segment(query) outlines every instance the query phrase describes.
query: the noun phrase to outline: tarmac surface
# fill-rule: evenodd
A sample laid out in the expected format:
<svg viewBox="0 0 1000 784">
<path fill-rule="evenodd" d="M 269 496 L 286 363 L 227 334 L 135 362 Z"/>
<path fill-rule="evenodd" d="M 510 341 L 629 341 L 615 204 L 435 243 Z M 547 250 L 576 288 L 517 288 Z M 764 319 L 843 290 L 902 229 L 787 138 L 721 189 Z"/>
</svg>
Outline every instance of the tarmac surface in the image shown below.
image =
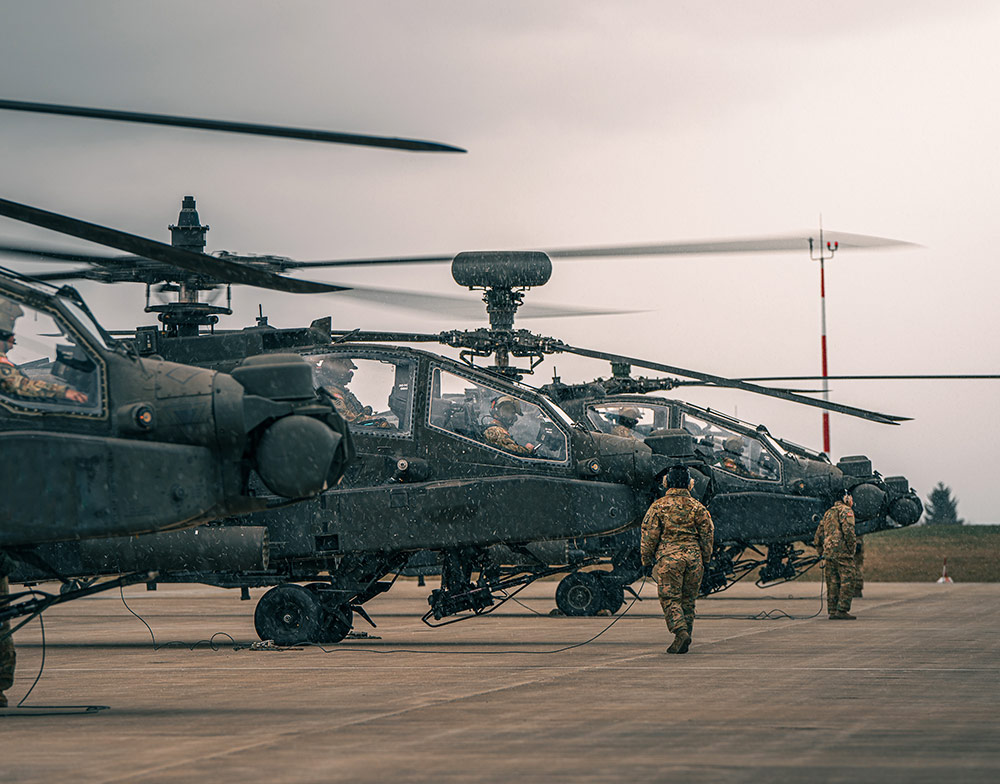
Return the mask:
<svg viewBox="0 0 1000 784">
<path fill-rule="evenodd" d="M 817 583 L 792 583 L 765 590 L 739 585 L 719 597 L 700 601 L 692 651 L 684 656 L 664 655 L 669 639 L 651 584 L 625 614 L 593 642 L 562 651 L 596 636 L 615 619 L 549 617 L 556 582 L 535 584 L 493 615 L 433 630 L 422 624 L 428 588 L 404 581 L 368 605 L 380 639 L 346 641 L 334 647 L 276 651 L 235 650 L 226 635 L 215 635 L 217 651 L 201 641 L 223 631 L 243 646 L 255 641 L 251 602 L 239 602 L 238 592 L 197 586 L 162 586 L 154 594 L 137 585 L 124 591 L 130 606 L 151 625 L 158 645 L 186 640 L 154 650 L 146 627 L 126 610 L 117 591 L 54 608 L 45 616 L 45 670 L 26 706 L 98 704 L 111 709 L 90 715 L 33 715 L 25 709 L 0 711 L 0 782 L 169 782 L 494 781 L 599 782 L 629 780 L 701 782 L 868 781 L 888 782 L 999 781 L 1000 773 L 1000 584 L 869 584 L 855 606 L 857 622 L 832 622 L 821 611 Z M 10 705 L 22 698 L 38 672 L 42 650 L 37 620 L 17 633 L 19 667 Z"/>
</svg>

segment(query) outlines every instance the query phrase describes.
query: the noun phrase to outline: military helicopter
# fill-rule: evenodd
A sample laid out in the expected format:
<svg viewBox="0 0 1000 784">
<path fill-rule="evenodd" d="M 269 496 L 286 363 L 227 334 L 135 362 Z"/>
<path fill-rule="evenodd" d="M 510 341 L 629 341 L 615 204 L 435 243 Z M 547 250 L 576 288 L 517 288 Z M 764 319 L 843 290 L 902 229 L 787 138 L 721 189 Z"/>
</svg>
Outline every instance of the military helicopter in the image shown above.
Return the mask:
<svg viewBox="0 0 1000 784">
<path fill-rule="evenodd" d="M 0 436 L 7 458 L 18 467 L 17 481 L 9 482 L 0 505 L 0 549 L 19 560 L 34 562 L 36 547 L 72 539 L 74 548 L 92 537 L 109 537 L 102 546 L 129 546 L 130 536 L 175 529 L 312 496 L 337 483 L 354 454 L 350 432 L 331 402 L 316 395 L 309 365 L 296 355 L 276 354 L 261 358 L 246 352 L 225 372 L 138 354 L 133 345 L 119 342 L 102 327 L 77 292 L 69 286 L 60 287 L 0 268 Z M 71 234 L 95 236 L 167 263 L 194 276 L 297 293 L 329 292 L 337 287 L 293 279 L 174 246 L 146 247 L 139 238 L 0 199 L 4 215 Z M 8 101 L 0 101 L 0 109 L 74 115 L 417 151 L 462 151 L 431 142 Z M 251 539 L 246 565 L 266 563 L 265 534 L 216 530 L 185 552 L 237 550 Z M 0 621 L 32 612 L 47 600 L 29 599 L 16 605 L 4 601 Z M 269 489 L 270 499 L 250 492 L 251 480 Z M 97 587 L 66 594 L 66 600 L 97 591 Z M 189 541 L 164 534 L 166 541 Z"/>
<path fill-rule="evenodd" d="M 526 290 L 544 284 L 552 272 L 549 257 L 541 252 L 461 253 L 452 260 L 452 275 L 461 286 L 483 290 L 491 327 L 434 334 L 331 332 L 327 323 L 291 332 L 264 325 L 234 333 L 184 335 L 168 323 L 149 340 L 137 330 L 135 347 L 142 352 L 202 351 L 200 361 L 218 366 L 237 361 L 248 332 L 264 350 L 294 346 L 314 367 L 314 384 L 343 405 L 349 384 L 359 408 L 348 417 L 359 455 L 339 487 L 295 507 L 238 516 L 224 524 L 267 529 L 271 543 L 269 567 L 253 569 L 202 569 L 194 562 L 160 575 L 161 580 L 194 581 L 241 588 L 274 585 L 258 602 L 254 622 L 261 637 L 283 643 L 299 641 L 337 642 L 351 630 L 355 613 L 368 617 L 363 604 L 392 585 L 385 578 L 404 569 L 414 550 L 441 552 L 443 586 L 431 594 L 427 621 L 474 616 L 494 609 L 510 591 L 542 576 L 596 562 L 597 555 L 554 567 L 537 558 L 530 568 L 505 569 L 489 548 L 500 543 L 528 554 L 532 542 L 609 535 L 635 525 L 656 491 L 658 475 L 675 462 L 707 466 L 697 455 L 691 435 L 668 416 L 643 440 L 618 436 L 561 409 L 552 395 L 570 400 L 566 387 L 534 390 L 520 381 L 548 355 L 562 352 L 686 375 L 706 383 L 764 394 L 893 425 L 904 418 L 811 399 L 788 391 L 577 347 L 512 327 Z M 785 496 L 799 495 L 782 514 L 811 515 L 843 487 L 842 472 L 826 463 L 824 472 L 800 469 L 798 489 L 782 484 Z M 861 514 L 874 525 L 889 525 L 890 510 L 906 522 L 920 500 L 900 483 L 890 487 L 871 476 L 872 498 Z M 64 575 L 86 575 L 98 558 L 109 569 L 121 559 L 134 566 L 133 554 L 50 550 L 39 555 Z M 517 444 L 533 444 L 528 454 L 484 439 L 487 423 L 501 400 L 509 400 L 519 415 L 508 431 Z M 401 344 L 437 342 L 461 350 L 458 361 Z M 703 498 L 717 483 L 709 470 L 698 488 Z M 23 579 L 41 579 L 38 569 L 18 575 Z M 511 364 L 515 358 L 529 358 L 529 368 Z M 474 362 L 488 356 L 495 364 L 484 368 Z"/>
<path fill-rule="evenodd" d="M 246 359 L 231 374 L 140 356 L 106 333 L 76 292 L 68 287 L 56 288 L 7 271 L 0 271 L 0 338 L 4 344 L 0 370 L 0 441 L 18 473 L 0 500 L 0 547 L 12 556 L 31 558 L 31 548 L 47 542 L 149 533 L 183 527 L 316 494 L 340 480 L 353 452 L 349 431 L 333 407 L 314 393 L 309 366 L 298 355 L 276 355 L 263 360 Z M 275 495 L 269 500 L 254 497 L 249 491 L 251 474 Z"/>
<path fill-rule="evenodd" d="M 389 586 L 383 578 L 403 567 L 413 550 L 431 549 L 443 552 L 442 588 L 432 594 L 430 615 L 436 618 L 489 611 L 503 592 L 537 578 L 545 569 L 517 575 L 503 574 L 486 549 L 499 542 L 521 548 L 532 541 L 612 533 L 633 525 L 655 492 L 657 474 L 676 461 L 692 461 L 693 447 L 676 427 L 641 441 L 612 435 L 569 415 L 543 393 L 519 382 L 548 355 L 563 352 L 685 376 L 706 383 L 760 393 L 893 425 L 903 418 L 811 399 L 783 390 L 581 348 L 512 327 L 526 290 L 545 283 L 552 271 L 548 256 L 541 253 L 503 253 L 306 262 L 279 257 L 222 257 L 248 274 L 311 267 L 450 261 L 457 284 L 482 291 L 491 327 L 434 334 L 330 332 L 329 321 L 319 320 L 306 329 L 274 330 L 264 321 L 247 330 L 204 335 L 228 309 L 199 301 L 198 292 L 241 281 L 190 266 L 191 257 L 204 260 L 204 232 L 191 199 L 172 231 L 173 247 L 10 202 L 0 202 L 0 213 L 131 253 L 129 257 L 106 257 L 6 246 L 7 251 L 89 262 L 89 269 L 45 277 L 139 280 L 177 292 L 177 302 L 154 307 L 164 328 L 138 329 L 130 345 L 141 356 L 162 356 L 220 369 L 234 367 L 250 354 L 294 350 L 312 362 L 317 388 L 336 387 L 329 368 L 348 363 L 378 369 L 355 385 L 381 384 L 373 400 L 386 401 L 351 426 L 361 454 L 341 486 L 296 510 L 274 510 L 241 516 L 234 523 L 267 529 L 272 539 L 272 565 L 259 570 L 175 570 L 172 575 L 232 586 L 277 585 L 262 598 L 255 614 L 259 634 L 278 640 L 342 639 L 363 603 Z M 554 250 L 556 258 L 801 249 L 808 238 L 793 236 L 759 240 Z M 532 454 L 518 454 L 483 441 L 484 424 L 500 398 L 510 398 L 520 417 L 520 432 L 533 432 Z M 57 107 L 3 103 L 0 107 L 210 128 L 205 121 Z M 106 551 L 101 570 L 156 560 L 158 550 L 117 547 Z M 406 344 L 435 342 L 460 350 L 459 361 L 385 342 Z M 95 574 L 95 552 L 64 547 L 63 556 Z M 847 234 L 836 237 L 842 245 L 885 246 L 894 241 Z M 889 491 L 875 513 L 881 516 L 906 493 Z M 252 489 L 256 498 L 274 497 L 265 485 Z M 177 252 L 186 252 L 187 267 L 172 262 Z M 530 367 L 515 367 L 510 359 L 528 358 Z M 495 364 L 484 368 L 474 362 L 490 356 Z M 175 551 L 172 543 L 159 556 Z"/>
</svg>

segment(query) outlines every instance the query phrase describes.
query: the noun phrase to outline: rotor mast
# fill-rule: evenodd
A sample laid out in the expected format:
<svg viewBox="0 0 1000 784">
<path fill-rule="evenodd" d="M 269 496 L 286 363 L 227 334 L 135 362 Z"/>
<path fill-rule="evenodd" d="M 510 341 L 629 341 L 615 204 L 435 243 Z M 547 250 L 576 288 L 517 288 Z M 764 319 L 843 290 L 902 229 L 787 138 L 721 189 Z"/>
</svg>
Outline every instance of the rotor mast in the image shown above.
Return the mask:
<svg viewBox="0 0 1000 784">
<path fill-rule="evenodd" d="M 158 305 L 148 305 L 148 283 L 146 312 L 158 312 L 158 318 L 169 334 L 181 337 L 197 336 L 201 326 L 214 326 L 218 321 L 220 315 L 231 315 L 231 308 L 211 305 L 200 300 L 200 292 L 214 289 L 217 284 L 212 281 L 205 281 L 195 274 L 180 272 L 175 282 L 162 285 L 162 291 L 176 291 L 177 301 Z M 201 224 L 194 196 L 184 196 L 177 223 L 169 226 L 172 246 L 192 253 L 205 254 L 206 236 L 211 227 Z"/>
</svg>

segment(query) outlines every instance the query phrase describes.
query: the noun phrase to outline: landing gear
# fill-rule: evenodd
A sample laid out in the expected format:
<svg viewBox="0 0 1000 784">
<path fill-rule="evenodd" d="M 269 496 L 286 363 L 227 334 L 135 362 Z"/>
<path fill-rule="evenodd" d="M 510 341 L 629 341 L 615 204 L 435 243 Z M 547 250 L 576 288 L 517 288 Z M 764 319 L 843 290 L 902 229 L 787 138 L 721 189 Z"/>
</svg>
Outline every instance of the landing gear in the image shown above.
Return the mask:
<svg viewBox="0 0 1000 784">
<path fill-rule="evenodd" d="M 291 582 L 274 587 L 264 594 L 258 602 L 254 615 L 255 629 L 262 640 L 272 640 L 278 645 L 286 646 L 304 643 L 331 644 L 341 642 L 353 628 L 353 610 L 350 605 L 337 603 L 335 599 L 323 595 L 324 583 L 313 583 L 305 587 Z"/>
<path fill-rule="evenodd" d="M 331 597 L 324 594 L 323 588 L 329 587 L 322 583 L 312 583 L 305 587 L 313 593 L 319 605 L 319 630 L 311 641 L 320 644 L 335 644 L 345 639 L 352 629 L 354 612 L 349 604 L 339 603 Z"/>
<path fill-rule="evenodd" d="M 321 630 L 320 605 L 313 592 L 298 584 L 287 583 L 276 586 L 265 593 L 258 602 L 254 615 L 254 623 L 257 633 L 262 640 L 272 640 L 278 645 L 286 646 L 313 641 Z"/>
<path fill-rule="evenodd" d="M 602 610 L 606 610 L 613 614 L 619 610 L 624 602 L 624 587 L 620 580 L 604 572 L 578 572 L 569 574 L 562 579 L 556 591 L 556 605 L 565 615 L 578 617 L 596 615 Z"/>
</svg>

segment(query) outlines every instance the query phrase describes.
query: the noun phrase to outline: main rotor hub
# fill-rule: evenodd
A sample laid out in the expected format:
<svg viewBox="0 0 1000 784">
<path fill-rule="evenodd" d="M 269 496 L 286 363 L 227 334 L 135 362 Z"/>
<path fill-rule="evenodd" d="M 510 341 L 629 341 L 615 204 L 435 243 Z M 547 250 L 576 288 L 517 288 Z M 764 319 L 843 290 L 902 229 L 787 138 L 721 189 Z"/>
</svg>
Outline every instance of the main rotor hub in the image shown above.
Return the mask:
<svg viewBox="0 0 1000 784">
<path fill-rule="evenodd" d="M 169 226 L 172 246 L 198 253 L 203 253 L 206 246 L 206 235 L 210 228 L 208 225 L 201 225 L 196 206 L 195 198 L 191 196 L 184 196 L 177 224 Z"/>
</svg>

